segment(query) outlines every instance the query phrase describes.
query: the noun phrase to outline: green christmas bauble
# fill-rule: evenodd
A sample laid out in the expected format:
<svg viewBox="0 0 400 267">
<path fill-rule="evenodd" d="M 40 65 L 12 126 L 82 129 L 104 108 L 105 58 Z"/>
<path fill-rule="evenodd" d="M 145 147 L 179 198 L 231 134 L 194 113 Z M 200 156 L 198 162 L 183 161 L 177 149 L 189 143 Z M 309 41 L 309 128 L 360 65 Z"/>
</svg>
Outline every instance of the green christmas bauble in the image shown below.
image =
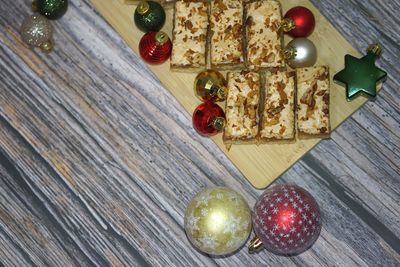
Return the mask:
<svg viewBox="0 0 400 267">
<path fill-rule="evenodd" d="M 61 17 L 66 13 L 68 6 L 68 0 L 34 0 L 33 6 L 36 11 L 38 12 L 49 19 L 53 20 L 57 19 Z"/>
<path fill-rule="evenodd" d="M 158 3 L 153 1 L 142 1 L 137 7 L 134 14 L 134 21 L 136 25 L 140 30 L 144 32 L 155 31 L 159 31 L 163 26 L 165 22 L 166 15 L 164 10 L 162 6 Z"/>
</svg>

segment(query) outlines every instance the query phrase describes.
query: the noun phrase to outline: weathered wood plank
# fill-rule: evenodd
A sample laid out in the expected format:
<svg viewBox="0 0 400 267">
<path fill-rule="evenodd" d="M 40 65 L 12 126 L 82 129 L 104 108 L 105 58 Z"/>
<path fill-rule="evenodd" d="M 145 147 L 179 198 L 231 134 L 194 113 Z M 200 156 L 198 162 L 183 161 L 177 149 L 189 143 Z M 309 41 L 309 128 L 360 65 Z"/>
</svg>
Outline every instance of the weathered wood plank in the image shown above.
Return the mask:
<svg viewBox="0 0 400 267">
<path fill-rule="evenodd" d="M 400 134 L 399 81 L 390 78 L 376 101 L 370 102 L 334 133 L 331 140 L 325 141 L 279 179 L 278 183 L 296 183 L 308 189 L 320 204 L 324 217 L 324 227 L 320 238 L 312 249 L 298 257 L 284 258 L 265 252 L 250 256 L 245 249 L 227 258 L 210 258 L 193 251 L 182 230 L 184 209 L 190 198 L 198 191 L 208 185 L 226 185 L 241 192 L 252 206 L 261 192 L 253 189 L 211 141 L 200 137 L 190 127 L 190 117 L 112 30 L 91 8 L 87 1 L 72 1 L 67 17 L 55 22 L 57 49 L 49 56 L 28 50 L 19 40 L 17 31 L 24 16 L 29 13 L 29 5 L 20 0 L 10 3 L 13 8 L 11 14 L 4 4 L 0 6 L 0 33 L 0 172 L 2 178 L 0 182 L 0 240 L 0 262 L 6 265 L 68 265 L 185 266 L 239 266 L 352 265 L 395 266 L 399 264 L 399 226 Z M 375 38 L 380 39 L 386 49 L 379 64 L 388 70 L 391 77 L 398 77 L 399 34 L 393 29 L 398 20 L 394 12 L 400 5 L 394 1 L 386 1 L 389 8 L 378 9 L 373 1 L 313 1 L 319 8 L 344 35 L 361 51 Z M 354 28 L 354 17 L 362 21 L 363 28 Z M 44 247 L 29 236 L 43 240 Z M 36 232 L 28 222 L 34 222 Z"/>
<path fill-rule="evenodd" d="M 46 265 L 51 266 L 58 266 L 68 263 L 76 265 L 80 263 L 86 265 L 90 263 L 83 253 L 74 246 L 72 240 L 63 232 L 63 228 L 54 220 L 52 215 L 46 212 L 45 204 L 36 198 L 28 188 L 23 178 L 13 164 L 6 159 L 0 151 L 0 191 L 0 220 L 2 226 L 0 232 L 1 246 L 0 250 L 3 252 L 0 261 L 7 266 L 26 266 L 33 265 L 42 266 Z"/>
<path fill-rule="evenodd" d="M 344 205 L 340 203 L 324 184 L 319 182 L 320 178 L 301 166 L 304 164 L 299 165 L 282 177 L 283 181 L 291 183 L 295 182 L 308 189 L 317 199 L 321 206 L 324 217 L 324 231 L 312 250 L 298 257 L 292 259 L 296 264 L 328 264 L 332 262 L 345 263 L 353 262 L 359 265 L 365 265 L 377 258 L 384 259 L 381 264 L 387 265 L 396 263 L 396 254 L 391 248 L 381 247 L 385 243 L 374 231 L 367 229 L 352 211 L 348 211 Z M 245 250 L 239 254 L 237 259 L 216 259 L 218 265 L 241 264 L 275 264 L 279 263 L 286 265 L 291 263 L 287 258 L 274 256 L 266 252 L 249 257 Z M 36 158 L 29 149 L 24 151 L 22 143 L 14 148 L 6 147 L 15 151 L 7 151 L 8 156 L 17 157 L 11 161 L 18 163 L 20 170 L 26 173 L 32 173 L 31 169 L 40 167 L 43 171 L 48 169 L 36 160 L 34 166 L 29 158 Z M 54 203 L 54 208 L 59 209 L 55 213 L 61 212 L 63 219 L 75 228 L 76 221 L 70 218 L 77 216 L 79 220 L 83 220 L 81 213 L 85 213 L 80 206 L 85 206 L 85 202 L 72 203 L 67 199 L 63 199 L 64 205 L 73 206 L 66 210 L 65 206 L 58 207 L 57 199 L 51 199 L 45 202 Z M 92 217 L 93 224 L 79 227 L 79 234 L 91 239 L 90 235 L 94 224 L 96 236 L 110 239 L 111 237 L 102 233 L 101 228 L 108 224 L 103 219 L 102 223 Z M 146 238 L 155 242 L 168 243 L 168 239 L 159 236 L 159 233 L 149 232 L 144 227 L 140 226 L 145 232 Z M 90 246 L 93 252 L 103 256 L 103 251 L 91 242 L 83 246 Z M 121 225 L 115 225 L 122 238 L 130 239 L 126 229 L 121 229 Z M 47 173 L 34 173 L 31 180 L 43 180 L 42 176 Z M 91 205 L 94 210 L 98 210 L 101 203 L 96 202 Z M 163 251 L 170 257 L 174 252 L 169 248 Z M 341 231 L 352 232 L 345 240 L 340 239 L 346 234 Z M 254 204 L 255 198 L 247 193 L 246 197 Z M 13 133 L 7 132 L 7 136 L 1 135 L 3 141 Z M 367 239 L 369 243 L 367 251 L 363 245 Z M 133 219 L 122 215 L 121 220 L 131 220 Z M 112 263 L 111 256 L 106 254 L 106 260 Z M 123 254 L 126 248 L 122 246 L 118 251 Z M 57 185 L 49 185 L 54 190 L 59 190 Z M 167 264 L 167 262 L 156 260 L 157 264 Z M 299 176 L 308 178 L 298 182 Z M 169 263 L 180 265 L 179 261 L 173 261 Z M 180 213 L 183 213 L 184 206 L 182 203 Z M 75 236 L 73 232 L 68 231 L 68 235 Z M 142 243 L 138 250 L 144 249 Z M 26 155 L 27 160 L 19 155 Z M 191 254 L 196 252 L 189 249 Z M 124 264 L 133 264 L 128 261 Z M 74 195 L 66 197 L 75 198 Z M 137 214 L 141 211 L 133 211 Z M 97 215 L 102 219 L 103 215 Z M 341 254 L 342 250 L 347 253 Z M 162 216 L 163 221 L 167 220 Z M 342 218 L 336 221 L 335 218 Z M 181 223 L 177 222 L 181 228 Z M 133 253 L 130 248 L 129 253 Z M 112 176 L 107 178 L 114 179 Z M 148 213 L 144 216 L 149 217 Z M 175 233 L 167 233 L 170 235 Z"/>
</svg>

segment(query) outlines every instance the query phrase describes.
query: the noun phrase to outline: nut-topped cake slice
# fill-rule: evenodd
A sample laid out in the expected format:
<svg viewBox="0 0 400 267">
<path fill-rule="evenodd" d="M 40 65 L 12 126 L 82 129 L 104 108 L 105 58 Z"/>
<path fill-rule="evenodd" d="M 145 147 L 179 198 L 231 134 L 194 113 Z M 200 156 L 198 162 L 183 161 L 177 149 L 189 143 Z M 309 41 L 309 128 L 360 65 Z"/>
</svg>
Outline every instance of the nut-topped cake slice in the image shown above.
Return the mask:
<svg viewBox="0 0 400 267">
<path fill-rule="evenodd" d="M 207 41 L 208 19 L 208 8 L 206 0 L 202 1 L 178 1 L 175 3 L 174 26 L 172 37 L 172 41 L 173 45 L 170 64 L 171 70 L 193 72 L 203 70 L 206 66 L 206 49 Z"/>
<path fill-rule="evenodd" d="M 297 70 L 297 125 L 299 136 L 318 137 L 324 137 L 330 134 L 329 104 L 330 98 L 330 89 L 329 70 L 327 66 L 318 66 L 320 67 L 301 68 Z"/>
<path fill-rule="evenodd" d="M 223 138 L 225 144 L 255 143 L 258 133 L 258 110 L 260 95 L 260 75 L 255 72 L 242 71 L 240 72 L 231 72 L 227 74 L 228 84 L 228 93 L 225 113 L 227 119 Z"/>
<path fill-rule="evenodd" d="M 244 56 L 242 43 L 243 15 L 243 0 L 216 0 L 211 1 L 210 22 L 210 27 L 211 31 L 210 38 L 210 55 L 211 67 L 219 70 L 236 69 L 241 69 L 244 65 Z"/>
<path fill-rule="evenodd" d="M 285 65 L 282 49 L 282 35 L 279 29 L 282 19 L 280 2 L 272 0 L 261 0 L 259 1 L 251 1 L 245 5 L 246 23 L 245 21 L 246 43 L 246 66 L 250 69 L 275 68 L 284 67 Z"/>
<path fill-rule="evenodd" d="M 281 140 L 294 140 L 295 136 L 295 116 L 294 112 L 295 98 L 295 72 L 277 71 L 266 76 L 264 97 L 265 96 L 260 128 L 260 138 L 262 142 Z"/>
</svg>

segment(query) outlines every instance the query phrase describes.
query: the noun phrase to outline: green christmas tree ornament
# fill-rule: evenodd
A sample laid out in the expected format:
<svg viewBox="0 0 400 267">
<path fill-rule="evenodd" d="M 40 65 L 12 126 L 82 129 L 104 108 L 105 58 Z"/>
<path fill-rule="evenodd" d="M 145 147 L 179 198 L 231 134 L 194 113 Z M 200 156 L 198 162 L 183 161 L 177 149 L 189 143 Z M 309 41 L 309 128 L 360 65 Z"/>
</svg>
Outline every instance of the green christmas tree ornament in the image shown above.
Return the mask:
<svg viewBox="0 0 400 267">
<path fill-rule="evenodd" d="M 140 30 L 144 32 L 155 31 L 159 31 L 163 26 L 165 22 L 166 16 L 164 9 L 159 3 L 152 1 L 141 1 L 137 7 L 134 14 L 134 21 L 136 25 Z"/>
<path fill-rule="evenodd" d="M 32 4 L 32 8 L 34 12 L 38 12 L 49 19 L 53 20 L 61 18 L 66 12 L 68 8 L 68 0 L 34 0 Z"/>
<path fill-rule="evenodd" d="M 381 69 L 375 66 L 375 62 L 382 52 L 382 47 L 378 44 L 374 44 L 369 46 L 367 50 L 367 55 L 361 58 L 357 58 L 350 55 L 345 55 L 345 68 L 336 74 L 333 79 L 338 82 L 344 84 L 346 87 L 346 94 L 348 100 L 352 100 L 360 94 L 364 94 L 374 98 L 376 94 L 377 83 L 384 81 L 387 76 L 387 73 Z"/>
</svg>

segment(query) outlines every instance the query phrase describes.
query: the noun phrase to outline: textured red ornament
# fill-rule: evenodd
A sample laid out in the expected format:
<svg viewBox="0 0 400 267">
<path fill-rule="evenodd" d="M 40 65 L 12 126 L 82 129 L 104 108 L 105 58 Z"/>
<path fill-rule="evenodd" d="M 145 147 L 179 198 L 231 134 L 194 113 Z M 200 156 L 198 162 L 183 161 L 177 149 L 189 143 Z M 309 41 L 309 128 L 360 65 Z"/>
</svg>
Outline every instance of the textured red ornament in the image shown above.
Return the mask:
<svg viewBox="0 0 400 267">
<path fill-rule="evenodd" d="M 212 102 L 205 102 L 196 108 L 193 114 L 192 120 L 194 129 L 201 135 L 206 136 L 212 136 L 222 131 L 225 121 L 225 116 L 224 112 L 221 107 L 216 104 Z"/>
<path fill-rule="evenodd" d="M 310 35 L 313 31 L 315 27 L 315 19 L 313 14 L 308 8 L 300 6 L 297 6 L 292 8 L 288 10 L 284 17 L 286 19 L 292 20 L 294 23 L 294 29 L 293 29 L 288 32 L 287 33 L 293 37 L 297 38 L 300 37 L 306 37 Z"/>
<path fill-rule="evenodd" d="M 172 43 L 169 38 L 167 34 L 163 32 L 147 32 L 141 39 L 139 45 L 139 51 L 141 56 L 147 63 L 152 64 L 162 64 L 170 57 L 172 49 Z"/>
<path fill-rule="evenodd" d="M 276 254 L 287 255 L 295 255 L 303 252 L 309 248 L 316 240 L 320 234 L 321 226 L 321 219 L 318 205 L 315 200 L 307 191 L 300 187 L 292 185 L 279 185 L 266 190 L 260 197 L 255 205 L 253 217 L 253 225 L 256 234 L 267 250 Z"/>
</svg>

